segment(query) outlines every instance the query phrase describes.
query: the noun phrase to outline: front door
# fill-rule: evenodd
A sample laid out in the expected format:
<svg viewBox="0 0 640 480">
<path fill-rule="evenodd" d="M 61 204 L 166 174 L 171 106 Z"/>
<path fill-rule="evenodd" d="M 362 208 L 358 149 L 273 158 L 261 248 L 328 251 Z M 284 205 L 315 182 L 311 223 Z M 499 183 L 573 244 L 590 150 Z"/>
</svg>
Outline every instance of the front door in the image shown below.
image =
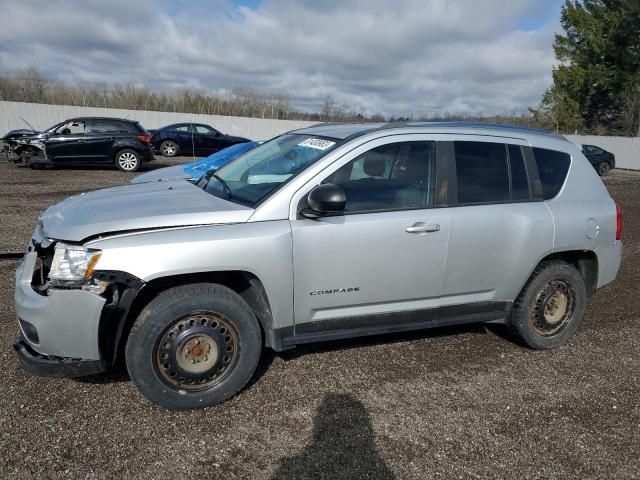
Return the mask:
<svg viewBox="0 0 640 480">
<path fill-rule="evenodd" d="M 449 232 L 449 214 L 447 209 L 434 208 L 436 180 L 436 141 L 421 140 L 425 135 L 396 136 L 392 144 L 389 139 L 377 139 L 366 152 L 355 151 L 321 182 L 340 185 L 345 190 L 347 203 L 344 215 L 314 219 L 299 218 L 292 220 L 293 250 L 295 336 L 321 336 L 347 330 L 355 334 L 375 333 L 413 327 L 436 320 L 445 270 Z"/>
<path fill-rule="evenodd" d="M 197 154 L 207 156 L 220 150 L 225 147 L 224 136 L 206 125 L 193 125 L 197 146 Z"/>
<path fill-rule="evenodd" d="M 71 121 L 64 124 L 53 131 L 45 143 L 45 148 L 47 156 L 51 161 L 59 163 L 67 163 L 76 161 L 80 157 L 86 155 L 85 132 L 85 124 L 81 121 Z"/>
</svg>

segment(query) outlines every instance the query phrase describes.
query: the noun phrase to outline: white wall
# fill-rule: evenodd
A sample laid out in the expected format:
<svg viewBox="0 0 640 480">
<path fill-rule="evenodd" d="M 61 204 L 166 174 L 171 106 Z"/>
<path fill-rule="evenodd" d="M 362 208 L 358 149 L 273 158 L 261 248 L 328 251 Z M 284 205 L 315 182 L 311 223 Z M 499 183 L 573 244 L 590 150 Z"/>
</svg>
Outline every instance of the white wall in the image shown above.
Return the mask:
<svg viewBox="0 0 640 480">
<path fill-rule="evenodd" d="M 566 135 L 567 138 L 577 144 L 588 144 L 598 146 L 614 154 L 616 158 L 616 167 L 636 170 L 640 170 L 640 138 L 597 136 Z"/>
<path fill-rule="evenodd" d="M 30 128 L 19 118 L 22 117 L 38 130 L 44 129 L 68 118 L 83 116 L 100 116 L 125 118 L 137 120 L 147 129 L 155 129 L 169 124 L 181 122 L 194 122 L 208 124 L 226 134 L 241 136 L 256 140 L 265 140 L 287 131 L 305 127 L 311 125 L 316 122 L 280 120 L 240 117 L 149 111 L 39 104 L 0 101 L 0 136 L 11 130 L 21 128 Z"/>
<path fill-rule="evenodd" d="M 308 126 L 315 122 L 279 120 L 239 117 L 206 115 L 164 112 L 86 107 L 50 105 L 0 101 L 0 135 L 17 128 L 28 128 L 20 118 L 24 118 L 37 129 L 43 129 L 68 118 L 79 116 L 111 116 L 138 120 L 145 128 L 152 129 L 173 123 L 189 121 L 210 124 L 224 133 L 246 137 L 255 140 L 264 140 L 287 131 Z M 568 139 L 578 144 L 591 144 L 599 146 L 615 154 L 617 167 L 640 170 L 640 138 L 566 135 Z"/>
</svg>

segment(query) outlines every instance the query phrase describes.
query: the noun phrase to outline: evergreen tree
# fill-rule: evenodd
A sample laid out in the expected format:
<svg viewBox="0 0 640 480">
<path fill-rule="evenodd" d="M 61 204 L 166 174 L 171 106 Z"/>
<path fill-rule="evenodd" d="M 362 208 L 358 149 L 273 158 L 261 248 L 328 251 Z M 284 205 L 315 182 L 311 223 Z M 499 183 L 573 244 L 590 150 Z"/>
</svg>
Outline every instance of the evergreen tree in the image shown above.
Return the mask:
<svg viewBox="0 0 640 480">
<path fill-rule="evenodd" d="M 554 50 L 559 63 L 553 70 L 553 84 L 544 95 L 539 110 L 533 111 L 535 118 L 544 118 L 557 130 L 568 132 L 601 133 L 616 133 L 624 135 L 637 135 L 640 124 L 640 0 L 566 0 L 561 13 L 561 24 L 565 33 L 555 35 Z"/>
</svg>

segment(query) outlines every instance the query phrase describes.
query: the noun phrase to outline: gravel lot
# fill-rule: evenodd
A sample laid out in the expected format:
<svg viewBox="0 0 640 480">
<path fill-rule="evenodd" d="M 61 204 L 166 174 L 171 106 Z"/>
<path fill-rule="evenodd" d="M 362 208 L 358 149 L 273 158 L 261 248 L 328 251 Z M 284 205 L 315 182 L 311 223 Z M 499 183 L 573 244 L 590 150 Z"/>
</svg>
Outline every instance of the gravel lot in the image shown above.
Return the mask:
<svg viewBox="0 0 640 480">
<path fill-rule="evenodd" d="M 165 411 L 150 404 L 138 395 L 124 372 L 76 380 L 34 378 L 22 372 L 11 346 L 17 331 L 13 308 L 14 261 L 0 260 L 0 361 L 4 368 L 0 388 L 0 478 L 196 478 L 201 475 L 213 478 L 290 479 L 323 478 L 523 478 L 534 479 L 640 478 L 640 386 L 638 374 L 640 313 L 640 173 L 614 171 L 605 181 L 615 199 L 622 203 L 625 216 L 625 256 L 618 281 L 592 298 L 583 328 L 569 346 L 550 352 L 535 352 L 510 343 L 503 330 L 476 326 L 379 337 L 306 347 L 282 354 L 266 353 L 252 384 L 230 402 L 205 410 L 178 413 Z M 34 171 L 1 162 L 0 173 L 0 252 L 24 250 L 40 210 L 73 193 L 127 182 L 133 176 L 113 170 L 86 169 Z"/>
</svg>

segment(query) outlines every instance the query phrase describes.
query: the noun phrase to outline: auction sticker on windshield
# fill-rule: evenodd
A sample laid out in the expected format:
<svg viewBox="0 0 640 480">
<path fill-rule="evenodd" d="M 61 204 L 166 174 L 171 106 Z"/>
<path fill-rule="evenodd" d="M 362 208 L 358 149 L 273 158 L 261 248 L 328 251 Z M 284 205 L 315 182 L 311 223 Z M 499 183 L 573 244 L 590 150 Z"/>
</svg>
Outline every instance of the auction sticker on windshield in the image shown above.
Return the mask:
<svg viewBox="0 0 640 480">
<path fill-rule="evenodd" d="M 312 148 L 322 150 L 326 150 L 336 144 L 333 142 L 325 139 L 313 138 L 309 138 L 298 144 L 300 146 Z"/>
</svg>

